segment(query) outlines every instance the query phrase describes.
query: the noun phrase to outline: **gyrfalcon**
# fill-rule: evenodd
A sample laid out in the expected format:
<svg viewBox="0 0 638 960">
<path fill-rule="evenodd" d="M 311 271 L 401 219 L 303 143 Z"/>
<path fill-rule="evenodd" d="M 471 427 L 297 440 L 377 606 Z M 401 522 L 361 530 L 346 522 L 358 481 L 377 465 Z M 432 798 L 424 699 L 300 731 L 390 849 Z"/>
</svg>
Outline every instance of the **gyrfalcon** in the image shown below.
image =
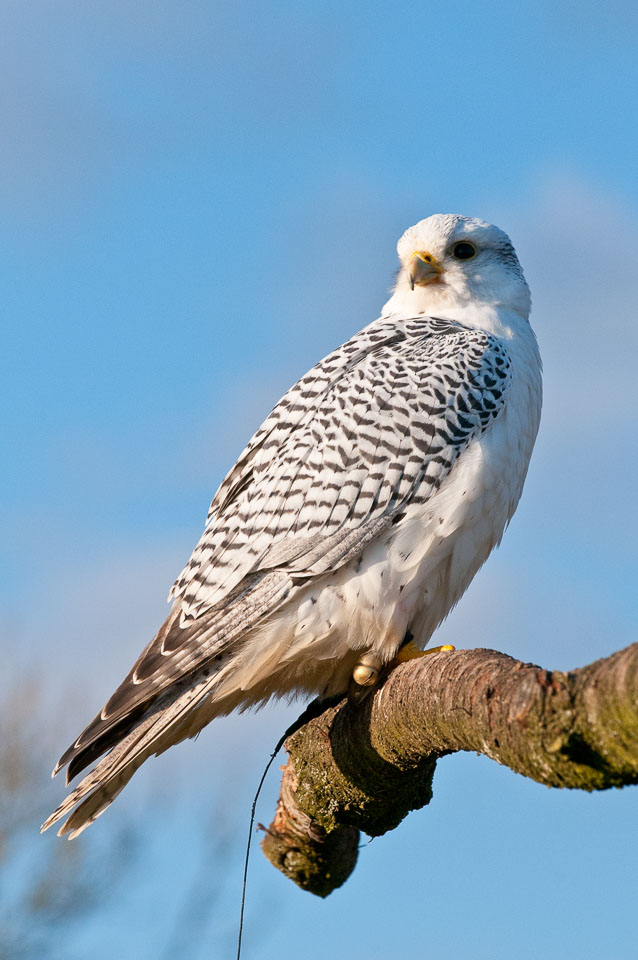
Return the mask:
<svg viewBox="0 0 638 960">
<path fill-rule="evenodd" d="M 329 696 L 346 691 L 351 683 L 374 684 L 383 665 L 392 661 L 406 644 L 421 651 L 503 535 L 519 501 L 539 423 L 541 404 L 541 361 L 529 319 L 530 293 L 513 246 L 504 231 L 478 219 L 435 214 L 407 230 L 398 242 L 400 267 L 394 289 L 379 318 L 319 362 L 288 391 L 254 435 L 214 496 L 203 535 L 171 591 L 172 611 L 116 692 L 61 758 L 54 772 L 68 764 L 67 782 L 96 759 L 106 754 L 46 821 L 44 829 L 70 813 L 60 832 L 76 836 L 105 810 L 145 759 L 198 732 L 215 717 L 283 695 Z"/>
</svg>

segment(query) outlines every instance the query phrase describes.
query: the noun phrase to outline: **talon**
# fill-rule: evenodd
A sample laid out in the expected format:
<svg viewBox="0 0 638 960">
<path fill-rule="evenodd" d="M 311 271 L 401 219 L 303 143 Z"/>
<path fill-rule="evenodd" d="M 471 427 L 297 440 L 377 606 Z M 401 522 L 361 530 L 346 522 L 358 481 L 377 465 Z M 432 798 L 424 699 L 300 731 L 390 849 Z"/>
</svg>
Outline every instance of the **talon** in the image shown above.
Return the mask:
<svg viewBox="0 0 638 960">
<path fill-rule="evenodd" d="M 373 653 L 367 653 L 359 660 L 353 669 L 352 678 L 359 686 L 372 686 L 378 681 L 381 664 L 378 658 Z"/>
</svg>

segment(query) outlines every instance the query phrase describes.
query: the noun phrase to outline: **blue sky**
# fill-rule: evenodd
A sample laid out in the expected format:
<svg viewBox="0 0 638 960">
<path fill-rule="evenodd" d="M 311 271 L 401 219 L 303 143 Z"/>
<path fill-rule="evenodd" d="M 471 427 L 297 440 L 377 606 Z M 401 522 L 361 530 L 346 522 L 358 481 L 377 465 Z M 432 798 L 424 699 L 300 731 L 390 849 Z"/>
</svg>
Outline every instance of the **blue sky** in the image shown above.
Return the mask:
<svg viewBox="0 0 638 960">
<path fill-rule="evenodd" d="M 165 614 L 164 596 L 199 534 L 211 494 L 248 437 L 288 385 L 326 352 L 375 317 L 393 278 L 396 240 L 406 226 L 433 212 L 459 212 L 495 221 L 511 234 L 528 277 L 545 368 L 546 400 L 542 427 L 523 500 L 505 540 L 440 633 L 458 646 L 488 645 L 553 668 L 577 667 L 636 639 L 636 311 L 634 290 L 637 238 L 636 7 L 627 3 L 554 2 L 403 7 L 393 3 L 107 2 L 98 4 L 5 2 L 0 17 L 2 48 L 0 187 L 0 267 L 7 325 L 3 363 L 5 467 L 0 478 L 5 515 L 6 570 L 0 584 L 6 655 L 13 664 L 45 660 L 51 696 L 67 697 L 59 737 L 71 737 L 110 693 Z M 333 953 L 438 958 L 627 957 L 635 943 L 635 793 L 628 790 L 594 796 L 551 792 L 475 756 L 441 762 L 432 805 L 363 850 L 355 877 L 324 903 L 300 893 L 255 855 L 246 954 L 259 960 L 285 956 L 305 935 L 307 960 Z M 188 891 L 208 799 L 233 794 L 226 833 L 243 838 L 251 791 L 272 743 L 294 707 L 229 720 L 142 770 L 107 817 L 81 839 L 88 844 L 120 816 L 158 838 L 152 870 L 141 868 L 134 898 L 116 891 L 83 933 L 78 955 L 154 957 L 170 926 L 170 906 Z M 224 895 L 203 926 L 202 957 L 222 944 L 239 895 L 240 853 L 225 870 Z M 275 773 L 261 804 L 260 820 L 269 820 L 277 787 Z"/>
</svg>

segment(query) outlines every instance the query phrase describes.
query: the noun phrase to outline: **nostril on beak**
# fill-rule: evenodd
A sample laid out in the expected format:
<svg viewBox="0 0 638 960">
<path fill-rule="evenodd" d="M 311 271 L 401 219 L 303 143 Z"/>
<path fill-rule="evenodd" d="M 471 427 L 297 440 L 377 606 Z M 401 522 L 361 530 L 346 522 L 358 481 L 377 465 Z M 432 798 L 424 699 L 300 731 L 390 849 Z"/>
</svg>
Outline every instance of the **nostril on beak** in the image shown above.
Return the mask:
<svg viewBox="0 0 638 960">
<path fill-rule="evenodd" d="M 407 266 L 407 274 L 411 289 L 417 284 L 420 286 L 424 286 L 438 279 L 439 275 L 443 272 L 436 259 L 433 255 L 426 251 L 420 251 L 416 250 L 412 255 Z"/>
</svg>

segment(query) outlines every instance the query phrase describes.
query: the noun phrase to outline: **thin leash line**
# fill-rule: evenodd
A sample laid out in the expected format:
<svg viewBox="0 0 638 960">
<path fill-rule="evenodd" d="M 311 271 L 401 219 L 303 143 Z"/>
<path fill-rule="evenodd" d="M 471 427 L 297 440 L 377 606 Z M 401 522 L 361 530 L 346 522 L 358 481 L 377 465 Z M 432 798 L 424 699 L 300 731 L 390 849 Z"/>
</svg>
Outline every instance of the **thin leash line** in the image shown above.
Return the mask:
<svg viewBox="0 0 638 960">
<path fill-rule="evenodd" d="M 274 760 L 284 745 L 287 738 L 297 732 L 305 723 L 318 716 L 328 707 L 337 703 L 343 698 L 341 694 L 323 699 L 317 698 L 310 702 L 297 719 L 288 727 L 280 738 L 266 765 L 258 785 L 252 804 L 243 875 L 241 903 L 238 934 L 236 960 L 240 960 L 244 919 L 247 881 L 251 844 L 257 803 L 267 775 Z"/>
<path fill-rule="evenodd" d="M 287 731 L 280 739 L 270 757 L 260 779 L 252 804 L 249 828 L 247 841 L 243 875 L 241 903 L 238 934 L 236 960 L 240 960 L 244 919 L 247 881 L 251 846 L 255 817 L 257 803 L 266 778 L 272 764 L 281 749 L 289 731 Z"/>
</svg>

